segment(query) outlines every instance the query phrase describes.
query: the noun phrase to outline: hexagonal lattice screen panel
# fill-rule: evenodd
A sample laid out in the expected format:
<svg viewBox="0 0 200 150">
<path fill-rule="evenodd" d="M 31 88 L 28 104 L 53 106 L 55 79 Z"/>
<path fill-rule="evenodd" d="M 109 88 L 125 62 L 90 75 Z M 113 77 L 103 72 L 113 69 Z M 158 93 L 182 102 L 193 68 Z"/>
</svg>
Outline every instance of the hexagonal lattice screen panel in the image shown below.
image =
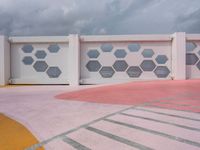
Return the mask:
<svg viewBox="0 0 200 150">
<path fill-rule="evenodd" d="M 168 60 L 167 56 L 165 55 L 158 55 L 156 58 L 156 62 L 159 64 L 165 64 Z"/>
<path fill-rule="evenodd" d="M 36 61 L 36 62 L 33 67 L 34 67 L 34 69 L 38 72 L 45 72 L 48 67 L 48 64 L 44 61 Z"/>
<path fill-rule="evenodd" d="M 32 53 L 33 49 L 34 49 L 32 45 L 28 44 L 26 46 L 25 44 L 22 48 L 22 51 L 25 53 Z"/>
<path fill-rule="evenodd" d="M 159 78 L 166 78 L 169 74 L 170 72 L 168 68 L 164 66 L 158 66 L 154 71 L 155 75 Z"/>
<path fill-rule="evenodd" d="M 105 78 L 112 78 L 112 82 L 117 82 L 121 80 L 123 81 L 127 80 L 148 80 L 168 77 L 170 72 L 169 68 L 171 68 L 171 47 L 170 42 L 142 42 L 144 41 L 138 42 L 123 41 L 119 42 L 107 42 L 103 43 L 97 42 L 86 43 L 82 44 L 81 49 L 84 49 L 81 52 L 81 56 L 83 63 L 81 63 L 81 69 L 83 73 L 81 73 L 81 77 L 83 78 L 82 83 L 93 84 L 101 82 L 109 82 L 110 79 L 102 79 Z M 102 81 L 95 81 L 94 78 L 98 79 L 100 77 Z M 162 66 L 163 67 L 157 67 Z"/>
<path fill-rule="evenodd" d="M 107 44 L 102 44 L 101 46 L 101 50 L 104 52 L 111 52 L 113 48 L 112 44 L 106 43 Z"/>
<path fill-rule="evenodd" d="M 101 64 L 97 61 L 90 61 L 86 64 L 86 69 L 87 67 L 88 71 L 92 72 L 96 72 L 99 71 L 100 67 L 101 69 Z"/>
<path fill-rule="evenodd" d="M 113 76 L 115 72 L 112 67 L 111 67 L 105 66 L 107 67 L 102 67 L 100 71 L 99 72 L 103 78 L 111 78 Z"/>
<path fill-rule="evenodd" d="M 145 60 L 141 63 L 140 67 L 141 67 L 143 71 L 153 71 L 156 66 L 154 62 L 151 60 Z"/>
<path fill-rule="evenodd" d="M 113 68 L 118 72 L 122 72 L 126 70 L 128 67 L 128 63 L 127 65 L 126 61 L 122 60 L 118 60 L 114 62 L 116 63 L 113 64 Z"/>
<path fill-rule="evenodd" d="M 26 65 L 31 65 L 34 61 L 32 57 L 28 56 L 27 56 L 23 58 L 22 62 Z"/>
<path fill-rule="evenodd" d="M 132 52 L 138 52 L 139 51 L 141 47 L 140 44 L 134 43 L 130 44 L 128 46 L 129 51 Z"/>
<path fill-rule="evenodd" d="M 194 42 L 187 42 L 186 45 L 186 50 L 189 51 L 193 51 L 197 46 Z"/>
<path fill-rule="evenodd" d="M 60 49 L 60 47 L 56 44 L 51 44 L 53 45 L 49 45 L 48 49 L 50 53 L 57 53 Z"/>
<path fill-rule="evenodd" d="M 60 67 L 49 67 L 46 73 L 47 73 L 47 75 L 51 78 L 58 78 L 62 72 L 61 71 L 59 68 Z"/>
<path fill-rule="evenodd" d="M 151 49 L 144 49 L 142 53 L 143 57 L 147 58 L 151 58 L 154 54 L 153 50 Z"/>
<path fill-rule="evenodd" d="M 128 76 L 133 78 L 137 78 L 140 77 L 141 73 L 142 75 L 142 70 L 137 66 L 133 66 L 129 67 L 129 69 L 127 71 Z"/>
<path fill-rule="evenodd" d="M 189 53 L 187 54 L 186 55 L 186 65 L 195 65 L 198 60 L 199 60 L 197 56 L 195 54 Z"/>
<path fill-rule="evenodd" d="M 45 51 L 43 50 L 38 50 L 35 54 L 35 56 L 39 59 L 44 59 L 47 55 Z"/>
<path fill-rule="evenodd" d="M 97 51 L 99 50 L 94 49 L 93 50 L 89 50 L 87 54 L 89 58 L 96 58 L 101 54 Z"/>
<path fill-rule="evenodd" d="M 117 58 L 125 58 L 127 54 L 125 50 L 123 49 L 117 49 L 114 53 L 114 54 L 116 57 Z"/>
</svg>

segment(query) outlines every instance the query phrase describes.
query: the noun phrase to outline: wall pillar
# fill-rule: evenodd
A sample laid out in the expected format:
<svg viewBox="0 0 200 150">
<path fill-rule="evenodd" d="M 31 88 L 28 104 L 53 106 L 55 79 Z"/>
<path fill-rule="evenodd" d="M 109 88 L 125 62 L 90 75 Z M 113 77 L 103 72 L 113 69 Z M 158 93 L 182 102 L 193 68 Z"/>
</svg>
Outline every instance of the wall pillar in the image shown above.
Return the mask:
<svg viewBox="0 0 200 150">
<path fill-rule="evenodd" d="M 3 85 L 5 85 L 9 83 L 10 75 L 10 44 L 7 37 L 4 36 L 0 36 L 0 83 L 1 87 Z"/>
<path fill-rule="evenodd" d="M 175 80 L 185 80 L 186 78 L 186 36 L 184 32 L 178 32 L 173 34 L 172 47 L 172 78 Z"/>
<path fill-rule="evenodd" d="M 77 86 L 79 85 L 80 75 L 80 40 L 79 35 L 75 34 L 70 34 L 69 37 L 69 52 L 70 50 L 69 55 L 69 84 L 72 86 Z"/>
</svg>

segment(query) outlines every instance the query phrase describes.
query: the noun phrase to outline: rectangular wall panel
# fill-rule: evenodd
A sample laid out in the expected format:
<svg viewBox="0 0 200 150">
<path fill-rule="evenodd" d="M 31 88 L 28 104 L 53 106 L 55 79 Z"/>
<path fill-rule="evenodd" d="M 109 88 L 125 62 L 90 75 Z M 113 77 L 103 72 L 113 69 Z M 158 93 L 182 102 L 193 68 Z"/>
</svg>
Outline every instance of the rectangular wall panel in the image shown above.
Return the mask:
<svg viewBox="0 0 200 150">
<path fill-rule="evenodd" d="M 23 43 L 12 43 L 11 46 L 11 83 L 14 84 L 68 84 L 68 54 L 69 52 L 68 43 Z"/>
<path fill-rule="evenodd" d="M 119 82 L 129 81 L 144 80 L 167 80 L 171 79 L 171 41 L 165 41 L 161 42 L 81 42 L 81 84 L 91 84 Z"/>
</svg>

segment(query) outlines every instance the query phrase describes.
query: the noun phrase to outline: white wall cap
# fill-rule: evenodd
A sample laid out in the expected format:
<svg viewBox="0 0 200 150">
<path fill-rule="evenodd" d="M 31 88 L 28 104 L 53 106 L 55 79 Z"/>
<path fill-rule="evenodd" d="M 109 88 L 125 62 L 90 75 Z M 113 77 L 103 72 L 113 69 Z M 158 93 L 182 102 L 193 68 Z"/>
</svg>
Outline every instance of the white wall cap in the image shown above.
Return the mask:
<svg viewBox="0 0 200 150">
<path fill-rule="evenodd" d="M 30 36 L 28 37 L 9 37 L 9 41 L 12 43 L 58 43 L 69 42 L 69 40 L 68 36 L 32 36 L 32 37 Z"/>
<path fill-rule="evenodd" d="M 85 36 L 80 36 L 81 41 L 84 42 L 125 42 L 142 41 L 171 41 L 172 39 L 171 35 L 170 34 L 162 35 L 157 35 L 159 34 L 153 35 L 154 34 L 150 35 L 144 35 L 140 34 L 142 35 L 100 35 L 96 36 L 90 35 L 91 36 L 83 35 Z"/>
<path fill-rule="evenodd" d="M 192 40 L 193 41 L 200 40 L 200 34 L 186 34 L 186 40 Z"/>
</svg>

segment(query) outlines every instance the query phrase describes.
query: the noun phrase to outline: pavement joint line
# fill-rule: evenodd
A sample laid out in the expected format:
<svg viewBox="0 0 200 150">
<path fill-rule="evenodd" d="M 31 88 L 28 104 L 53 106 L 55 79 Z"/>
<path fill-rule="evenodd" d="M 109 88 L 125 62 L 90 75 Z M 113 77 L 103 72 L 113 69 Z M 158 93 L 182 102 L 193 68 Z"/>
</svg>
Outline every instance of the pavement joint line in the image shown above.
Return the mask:
<svg viewBox="0 0 200 150">
<path fill-rule="evenodd" d="M 179 118 L 190 120 L 195 121 L 200 121 L 200 119 L 196 119 L 182 116 L 178 115 L 175 115 L 166 113 L 154 111 L 141 108 L 134 108 L 137 110 L 149 112 L 157 114 L 169 116 Z"/>
<path fill-rule="evenodd" d="M 70 145 L 77 150 L 91 150 L 91 149 L 87 147 L 72 139 L 66 136 L 63 138 L 63 140 L 64 142 Z"/>
<path fill-rule="evenodd" d="M 89 127 L 84 128 L 95 133 L 106 137 L 119 142 L 130 146 L 136 148 L 140 150 L 153 150 L 153 149 L 144 145 L 137 143 L 133 141 L 131 141 L 125 138 L 115 135 L 112 134 L 104 131 L 102 130 L 98 130 L 100 129 L 94 128 L 89 126 Z"/>
<path fill-rule="evenodd" d="M 193 108 L 200 108 L 200 106 L 197 106 L 185 104 L 179 104 L 168 102 L 159 102 L 157 103 L 164 104 L 169 104 L 179 106 L 187 106 Z"/>
<path fill-rule="evenodd" d="M 157 135 L 173 140 L 183 143 L 198 147 L 200 147 L 200 143 L 186 139 L 179 137 L 171 135 L 161 132 L 150 129 L 145 128 L 138 126 L 130 124 L 125 123 L 123 122 L 117 121 L 110 119 L 104 119 L 104 121 L 105 121 L 113 123 L 124 126 L 131 128 L 132 128 L 146 132 L 156 135 Z"/>
<path fill-rule="evenodd" d="M 196 128 L 190 127 L 187 126 L 174 123 L 164 121 L 150 118 L 148 117 L 138 116 L 130 114 L 124 113 L 119 113 L 122 115 L 130 117 L 135 118 L 143 119 L 156 122 L 170 125 L 182 128 L 195 131 L 200 132 L 200 129 Z"/>
<path fill-rule="evenodd" d="M 148 104 L 153 103 L 154 103 L 163 99 L 164 98 L 160 98 L 160 99 L 150 101 L 142 104 L 134 105 L 118 111 L 107 115 L 102 117 L 89 122 L 85 124 L 84 124 L 72 129 L 60 134 L 50 138 L 39 143 L 33 145 L 25 149 L 26 150 L 35 150 L 40 147 L 41 147 L 46 144 L 47 144 L 52 141 L 59 138 L 62 139 L 67 135 L 78 130 L 82 128 L 85 128 L 89 126 L 90 125 L 102 120 L 111 116 L 113 116 L 120 113 L 121 112 L 131 109 L 133 109 L 140 106 L 140 107 L 145 106 Z"/>
<path fill-rule="evenodd" d="M 147 106 L 149 108 L 158 108 L 162 109 L 171 110 L 182 112 L 194 113 L 195 114 L 200 114 L 200 112 L 194 112 L 187 110 L 181 110 L 173 108 L 173 109 L 168 108 L 159 106 L 154 106 L 156 105 L 147 104 L 149 105 L 144 105 Z"/>
</svg>

